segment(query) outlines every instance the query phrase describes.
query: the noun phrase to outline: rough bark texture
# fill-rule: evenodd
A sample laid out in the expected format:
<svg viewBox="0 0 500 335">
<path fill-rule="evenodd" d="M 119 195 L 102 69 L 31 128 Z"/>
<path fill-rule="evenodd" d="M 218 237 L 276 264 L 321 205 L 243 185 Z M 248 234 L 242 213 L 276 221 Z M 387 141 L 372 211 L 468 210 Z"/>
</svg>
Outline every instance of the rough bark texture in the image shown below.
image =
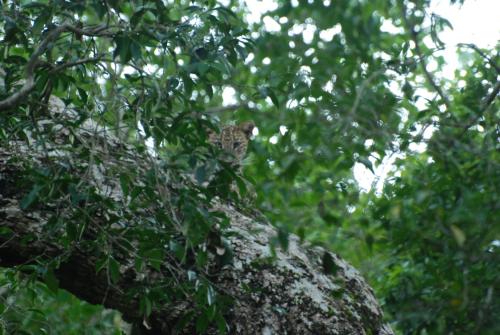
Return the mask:
<svg viewBox="0 0 500 335">
<path fill-rule="evenodd" d="M 230 329 L 229 334 L 373 334 L 388 335 L 394 333 L 383 321 L 382 312 L 375 299 L 372 291 L 356 270 L 334 254 L 329 254 L 337 269 L 334 275 L 324 274 L 323 267 L 324 249 L 301 244 L 296 236 L 290 236 L 288 251 L 277 249 L 274 259 L 269 248 L 270 240 L 278 234 L 270 224 L 239 212 L 231 204 L 213 204 L 216 209 L 223 211 L 230 218 L 231 224 L 228 240 L 234 253 L 232 264 L 217 268 L 211 279 L 222 292 L 234 299 L 234 304 L 226 316 Z M 69 250 L 41 238 L 44 227 L 51 214 L 51 208 L 37 208 L 24 211 L 20 209 L 20 201 L 26 194 L 27 190 L 17 184 L 28 160 L 42 164 L 47 157 L 47 145 L 52 153 L 65 156 L 71 154 L 71 150 L 65 150 L 64 144 L 54 139 L 54 143 L 45 144 L 45 153 L 41 153 L 39 149 L 19 141 L 0 147 L 0 227 L 9 227 L 11 234 L 0 234 L 0 266 L 9 267 L 30 263 L 37 259 L 49 259 L 66 252 L 66 256 L 55 273 L 61 287 L 86 301 L 119 310 L 127 321 L 142 323 L 137 299 L 126 297 L 127 288 L 145 276 L 168 276 L 168 272 L 150 270 L 146 273 L 137 273 L 127 260 L 121 260 L 121 277 L 117 284 L 110 285 L 108 276 L 101 272 L 96 274 L 96 257 L 80 243 L 73 245 Z M 153 334 L 171 334 L 183 311 L 193 307 L 192 301 L 176 301 L 175 304 L 154 309 L 146 322 Z M 121 195 L 115 186 L 119 183 L 108 176 L 101 187 L 118 200 Z M 107 175 L 106 171 L 113 168 L 111 160 L 99 164 L 91 173 Z M 111 135 L 106 145 L 108 149 L 118 145 Z M 83 130 L 77 136 L 88 140 L 93 135 Z M 83 239 L 92 237 L 93 227 L 89 227 Z M 193 325 L 189 325 L 182 333 L 193 334 Z M 120 164 L 137 164 L 137 158 Z M 100 218 L 96 216 L 94 222 L 98 227 Z M 130 157 L 137 157 L 138 153 L 130 153 Z M 143 156 L 144 163 L 151 159 Z M 165 267 L 169 266 L 167 258 Z M 104 138 L 101 132 L 100 141 Z"/>
</svg>

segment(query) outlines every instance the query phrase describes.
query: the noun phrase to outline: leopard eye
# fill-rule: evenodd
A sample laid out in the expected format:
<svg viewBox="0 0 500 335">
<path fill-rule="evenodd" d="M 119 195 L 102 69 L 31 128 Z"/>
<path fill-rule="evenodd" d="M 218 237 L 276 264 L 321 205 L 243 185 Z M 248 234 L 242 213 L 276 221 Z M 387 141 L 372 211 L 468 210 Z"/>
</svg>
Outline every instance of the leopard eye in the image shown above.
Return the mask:
<svg viewBox="0 0 500 335">
<path fill-rule="evenodd" d="M 221 141 L 216 141 L 215 140 L 214 145 L 220 149 L 222 149 L 222 145 Z"/>
<path fill-rule="evenodd" d="M 241 143 L 242 142 L 234 142 L 233 145 L 233 149 L 236 149 L 240 147 Z"/>
</svg>

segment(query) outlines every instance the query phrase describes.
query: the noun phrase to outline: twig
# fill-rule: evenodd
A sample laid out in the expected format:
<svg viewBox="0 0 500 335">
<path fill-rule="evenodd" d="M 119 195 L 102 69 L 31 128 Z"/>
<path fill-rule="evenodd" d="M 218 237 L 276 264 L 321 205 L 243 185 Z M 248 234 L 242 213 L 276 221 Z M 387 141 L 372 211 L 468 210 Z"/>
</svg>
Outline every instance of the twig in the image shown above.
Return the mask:
<svg viewBox="0 0 500 335">
<path fill-rule="evenodd" d="M 465 125 L 463 130 L 459 136 L 459 138 L 460 138 L 483 116 L 483 112 L 492 104 L 494 100 L 498 95 L 500 91 L 500 81 L 497 81 L 491 93 L 485 98 L 483 100 L 481 103 L 480 108 L 476 117 L 470 122 L 466 125 Z"/>
<path fill-rule="evenodd" d="M 234 111 L 238 109 L 243 108 L 250 109 L 247 103 L 242 103 L 240 104 L 236 104 L 224 106 L 215 107 L 206 109 L 205 110 L 204 112 L 208 114 L 216 114 L 230 111 Z"/>
<path fill-rule="evenodd" d="M 474 44 L 470 43 L 470 44 L 463 43 L 459 43 L 458 46 L 464 46 L 472 49 L 477 52 L 480 56 L 487 60 L 490 65 L 496 70 L 497 74 L 500 74 L 500 66 L 491 58 L 487 55 L 478 47 Z"/>
<path fill-rule="evenodd" d="M 53 67 L 48 74 L 52 74 L 60 71 L 67 68 L 78 65 L 88 63 L 98 62 L 102 60 L 102 56 L 98 57 L 92 58 L 88 58 L 80 59 L 79 60 L 71 62 L 61 64 L 61 65 Z"/>
<path fill-rule="evenodd" d="M 98 36 L 109 35 L 112 33 L 104 31 L 109 27 L 104 26 L 100 26 L 90 29 L 83 29 L 77 28 L 69 24 L 65 23 L 48 33 L 48 34 L 31 56 L 26 67 L 26 77 L 25 82 L 21 89 L 4 100 L 0 101 L 0 111 L 11 108 L 20 102 L 23 98 L 27 96 L 35 86 L 34 73 L 36 66 L 37 66 L 39 57 L 48 49 L 49 44 L 55 40 L 64 32 L 71 32 L 77 34 L 88 36 Z"/>
<path fill-rule="evenodd" d="M 364 80 L 363 81 L 356 91 L 356 96 L 353 105 L 351 106 L 350 113 L 351 117 L 353 118 L 361 101 L 362 95 L 363 95 L 365 90 L 371 82 L 373 80 L 378 76 L 382 74 L 387 70 L 385 69 L 380 69 L 370 74 L 370 76 Z"/>
<path fill-rule="evenodd" d="M 498 95 L 500 91 L 500 81 L 497 81 L 492 91 L 481 103 L 480 111 L 482 112 L 486 110 L 489 106 L 495 99 Z"/>
<path fill-rule="evenodd" d="M 440 86 L 437 85 L 432 75 L 427 69 L 427 65 L 421 49 L 420 47 L 420 43 L 418 39 L 418 34 L 415 30 L 414 26 L 411 25 L 406 15 L 406 8 L 403 3 L 401 6 L 402 10 L 402 16 L 406 26 L 406 29 L 409 31 L 411 38 L 415 45 L 414 49 L 420 61 L 420 65 L 424 74 L 426 78 L 429 83 L 441 98 L 448 109 L 449 109 L 451 104 L 449 100 L 442 90 Z"/>
</svg>

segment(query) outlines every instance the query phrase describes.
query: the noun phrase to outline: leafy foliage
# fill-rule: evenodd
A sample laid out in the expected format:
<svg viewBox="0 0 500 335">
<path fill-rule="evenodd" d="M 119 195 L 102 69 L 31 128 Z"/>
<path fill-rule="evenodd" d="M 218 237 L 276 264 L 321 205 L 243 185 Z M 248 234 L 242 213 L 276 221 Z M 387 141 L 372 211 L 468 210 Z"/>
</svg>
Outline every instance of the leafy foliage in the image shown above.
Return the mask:
<svg viewBox="0 0 500 335">
<path fill-rule="evenodd" d="M 280 23 L 279 30 L 268 31 L 260 25 L 253 26 L 259 33 L 254 58 L 242 72 L 246 82 L 234 87 L 262 86 L 265 92 L 277 92 L 278 103 L 272 97 L 257 107 L 271 112 L 262 113 L 258 136 L 254 143 L 255 157 L 247 170 L 255 180 L 261 208 L 274 223 L 306 239 L 328 245 L 358 266 L 370 279 L 396 328 L 405 334 L 481 333 L 492 334 L 497 332 L 498 307 L 493 296 L 498 287 L 498 210 L 499 161 L 498 150 L 498 96 L 499 86 L 498 50 L 482 50 L 472 45 L 461 45 L 457 52 L 463 60 L 462 68 L 455 71 L 456 81 L 442 78 L 441 69 L 447 63 L 439 49 L 447 48 L 439 38 L 440 31 L 451 26 L 446 19 L 428 12 L 426 1 L 363 2 L 341 1 L 283 2 L 267 18 Z M 353 167 L 359 163 L 369 170 L 391 161 L 391 156 L 397 159 L 383 189 L 362 194 L 353 179 Z M 394 27 L 389 34 L 383 26 L 390 23 Z M 429 71 L 429 63 L 435 63 L 436 71 Z M 429 35 L 433 44 L 422 42 Z"/>
<path fill-rule="evenodd" d="M 233 12 L 212 2 L 193 5 L 187 3 L 165 4 L 161 2 L 116 2 L 88 1 L 84 2 L 7 2 L 2 7 L 1 46 L 2 90 L 0 97 L 2 136 L 5 145 L 13 140 L 25 140 L 45 151 L 46 158 L 42 165 L 26 161 L 26 173 L 18 183 L 27 193 L 20 203 L 23 210 L 58 206 L 46 226 L 43 238 L 69 250 L 75 246 L 92 251 L 97 259 L 96 272 L 105 274 L 112 285 L 121 281 L 120 264 L 131 258 L 138 272 L 147 268 L 160 271 L 167 253 L 177 258 L 178 268 L 168 270 L 175 275 L 162 282 L 152 283 L 148 277 L 130 287 L 129 296 L 140 301 L 140 314 L 147 319 L 153 308 L 176 299 L 186 298 L 192 300 L 194 309 L 185 311 L 185 322 L 195 319 L 197 332 L 203 332 L 213 323 L 223 334 L 226 328 L 223 314 L 227 304 L 207 278 L 207 265 L 214 231 L 222 232 L 229 222 L 221 213 L 207 210 L 213 197 L 237 201 L 237 192 L 224 192 L 238 177 L 226 163 L 217 159 L 216 152 L 205 142 L 207 130 L 216 128 L 204 112 L 206 104 L 220 106 L 220 87 L 228 79 L 234 65 L 244 57 L 251 43 L 245 36 L 246 31 L 240 19 Z M 95 151 L 100 134 L 92 133 L 89 141 L 75 130 L 96 127 L 105 127 L 140 153 L 153 148 L 161 163 L 136 164 L 128 148 L 115 147 L 112 156 L 103 149 Z M 97 186 L 118 177 L 120 182 L 121 202 Z M 54 115 L 51 96 L 60 97 L 77 115 Z M 48 260 L 40 254 L 41 273 L 51 274 L 68 255 Z M 71 154 L 79 160 L 63 159 L 49 146 L 51 142 L 68 143 Z M 6 315 L 10 329 L 37 327 L 37 321 L 23 321 Z M 28 271 L 30 279 L 45 277 L 48 288 L 57 289 L 56 277 Z M 64 126 L 39 122 L 50 115 Z M 101 169 L 103 162 L 114 167 L 105 170 Z M 106 218 L 99 225 L 96 218 Z M 191 176 L 196 171 L 196 182 Z"/>
<path fill-rule="evenodd" d="M 154 169 L 142 173 L 125 165 L 110 173 L 119 177 L 121 191 L 132 200 L 125 204 L 117 204 L 75 176 L 75 170 L 86 171 L 86 166 L 69 167 L 62 162 L 55 162 L 51 171 L 32 166 L 23 183 L 27 193 L 21 204 L 25 210 L 63 199 L 73 211 L 70 218 L 53 217 L 47 230 L 56 242 L 69 248 L 87 232 L 92 216 L 103 211 L 109 214 L 108 226 L 99 232 L 93 245 L 100 260 L 96 271 L 107 271 L 112 282 L 120 280 L 117 259 L 133 258 L 137 268 L 157 268 L 167 251 L 175 254 L 179 262 L 193 267 L 179 274 L 180 287 L 169 281 L 163 290 L 151 290 L 147 283 L 133 290 L 141 302 L 141 313 L 147 316 L 153 307 L 184 293 L 194 298 L 196 309 L 186 312 L 186 319 L 196 318 L 196 332 L 203 333 L 211 322 L 224 332 L 223 313 L 229 304 L 203 275 L 209 252 L 203 247 L 217 223 L 222 229 L 229 223 L 222 215 L 206 210 L 215 195 L 238 202 L 238 194 L 230 191 L 235 179 L 244 197 L 245 184 L 205 142 L 207 129 L 214 129 L 219 120 L 252 119 L 259 128 L 244 174 L 255 185 L 256 205 L 279 230 L 276 244 L 286 248 L 288 232 L 296 233 L 305 240 L 328 246 L 356 265 L 369 278 L 396 330 L 403 334 L 494 334 L 499 332 L 498 277 L 499 205 L 499 49 L 485 50 L 465 43 L 456 50 L 462 61 L 453 81 L 441 75 L 446 61 L 441 50 L 448 47 L 440 38 L 440 32 L 452 26 L 446 19 L 428 12 L 429 1 L 278 1 L 262 22 L 274 22 L 274 30 L 269 25 L 244 23 L 246 9 L 237 1 L 227 1 L 223 6 L 213 1 L 167 3 L 160 1 L 91 1 L 73 2 L 4 2 L 0 18 L 0 102 L 29 86 L 30 68 L 34 79 L 28 94 L 0 112 L 0 140 L 22 139 L 43 145 L 45 136 L 55 135 L 37 128 L 35 120 L 46 116 L 49 95 L 59 96 L 80 115 L 67 126 L 80 127 L 89 117 L 141 151 L 153 146 L 170 185 L 177 185 L 166 203 L 161 196 L 163 181 Z M 396 162 L 382 188 L 362 193 L 353 176 L 353 167 L 363 166 L 371 172 L 390 161 Z M 56 297 L 47 294 L 43 312 L 51 318 L 60 318 L 52 304 L 63 303 L 71 309 L 88 308 L 58 292 Z M 138 213 L 147 208 L 143 221 L 130 223 L 127 230 L 114 227 L 130 211 Z M 81 142 L 74 141 L 74 155 L 98 161 L 107 157 L 92 157 Z M 223 93 L 234 91 L 234 105 L 220 109 Z M 104 320 L 98 327 L 111 327 L 111 317 L 100 309 L 90 310 Z M 115 235 L 136 243 L 119 253 Z M 38 260 L 47 273 L 61 260 Z M 21 325 L 19 318 L 3 311 L 2 320 Z M 326 272 L 336 272 L 329 258 L 323 260 Z M 39 324 L 31 321 L 22 325 L 28 331 Z M 71 316 L 72 325 L 86 321 Z M 6 277 L 6 286 L 19 280 Z M 55 287 L 48 276 L 47 287 Z M 53 34 L 66 23 L 69 27 Z"/>
<path fill-rule="evenodd" d="M 125 329 L 125 325 L 121 320 L 119 313 L 83 302 L 63 290 L 57 290 L 57 284 L 54 292 L 48 289 L 49 284 L 45 285 L 43 283 L 35 282 L 28 283 L 24 278 L 17 276 L 11 271 L 4 271 L 0 280 L 2 287 L 1 298 L 1 324 L 0 333 L 5 334 L 81 334 L 84 326 L 87 334 L 122 334 L 121 329 Z"/>
</svg>

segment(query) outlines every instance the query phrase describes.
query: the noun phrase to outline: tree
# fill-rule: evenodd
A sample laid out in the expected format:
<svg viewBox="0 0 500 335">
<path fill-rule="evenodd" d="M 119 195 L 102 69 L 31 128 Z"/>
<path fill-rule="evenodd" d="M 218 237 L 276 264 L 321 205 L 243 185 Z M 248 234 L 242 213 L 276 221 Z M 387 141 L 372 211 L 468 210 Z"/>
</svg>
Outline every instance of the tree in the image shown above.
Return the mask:
<svg viewBox="0 0 500 335">
<path fill-rule="evenodd" d="M 394 329 L 406 334 L 498 333 L 498 302 L 493 297 L 498 288 L 498 185 L 498 100 L 499 84 L 498 47 L 487 50 L 465 43 L 456 51 L 464 62 L 452 81 L 441 76 L 445 45 L 438 35 L 450 22 L 428 11 L 429 1 L 277 1 L 258 23 L 245 24 L 246 8 L 238 1 L 131 2 L 95 1 L 4 2 L 0 15 L 0 47 L 0 265 L 11 267 L 0 276 L 3 287 L 2 327 L 8 331 L 77 333 L 92 319 L 88 332 L 119 332 L 117 313 L 84 303 L 56 288 L 63 287 L 82 299 L 121 311 L 124 319 L 135 324 L 137 331 L 167 331 L 250 333 L 273 326 L 294 333 L 390 333 L 371 292 L 355 271 L 338 257 L 308 243 L 323 245 L 350 260 L 370 280 Z M 227 164 L 206 140 L 207 133 L 226 121 L 253 119 L 258 129 L 242 176 Z M 382 189 L 363 194 L 353 177 L 353 167 L 361 165 L 372 171 L 392 157 L 398 157 Z M 56 328 L 64 318 L 71 318 L 71 328 Z M 299 281 L 306 290 L 286 290 Z M 232 103 L 224 106 L 222 97 L 232 95 Z M 268 302 L 260 310 L 256 300 Z"/>
<path fill-rule="evenodd" d="M 292 231 L 305 239 L 328 245 L 354 263 L 373 285 L 394 328 L 405 334 L 498 334 L 499 306 L 493 297 L 498 288 L 498 206 L 499 165 L 498 140 L 499 49 L 484 50 L 472 44 L 446 45 L 440 40 L 440 32 L 451 27 L 447 20 L 428 11 L 429 1 L 280 1 L 276 10 L 267 14 L 267 19 L 281 24 L 272 31 L 256 26 L 260 33 L 254 58 L 238 87 L 261 85 L 277 97 L 269 96 L 280 112 L 261 116 L 265 121 L 255 145 L 257 154 L 251 167 L 264 213 L 284 230 Z M 396 162 L 382 189 L 362 195 L 352 176 L 353 165 L 361 164 L 371 171 L 391 160 Z M 456 70 L 454 79 L 444 78 L 442 68 L 448 62 L 443 51 L 455 48 L 462 66 Z"/>
<path fill-rule="evenodd" d="M 366 333 L 391 334 L 369 287 L 352 267 L 333 254 L 320 248 L 304 248 L 297 239 L 276 231 L 264 219 L 239 200 L 247 194 L 247 183 L 206 141 L 208 129 L 217 129 L 203 104 L 219 106 L 221 86 L 230 81 L 233 68 L 245 57 L 251 44 L 241 20 L 231 10 L 208 3 L 197 6 L 169 6 L 161 2 L 86 2 L 35 3 L 5 3 L 2 14 L 2 70 L 0 171 L 2 176 L 0 194 L 1 266 L 15 268 L 4 272 L 2 280 L 8 291 L 3 291 L 2 332 L 80 333 L 77 324 L 93 314 L 109 322 L 88 330 L 120 333 L 112 313 L 93 309 L 77 316 L 85 308 L 73 299 L 70 325 L 53 325 L 50 321 L 64 318 L 51 315 L 51 307 L 40 307 L 39 316 L 24 318 L 23 303 L 30 305 L 29 293 L 44 294 L 42 301 L 59 301 L 70 297 L 58 289 L 63 288 L 85 301 L 120 311 L 122 318 L 133 325 L 132 333 L 301 333 Z M 41 280 L 50 291 L 36 283 Z"/>
</svg>

